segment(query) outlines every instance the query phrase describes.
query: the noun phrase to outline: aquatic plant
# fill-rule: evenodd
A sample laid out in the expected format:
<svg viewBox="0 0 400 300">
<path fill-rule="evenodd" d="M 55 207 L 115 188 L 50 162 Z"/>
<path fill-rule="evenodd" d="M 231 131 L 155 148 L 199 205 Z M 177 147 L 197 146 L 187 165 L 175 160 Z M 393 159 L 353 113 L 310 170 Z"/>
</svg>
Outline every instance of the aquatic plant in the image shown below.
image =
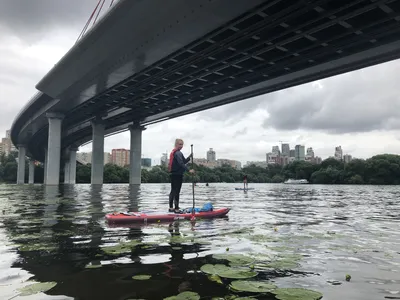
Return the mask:
<svg viewBox="0 0 400 300">
<path fill-rule="evenodd" d="M 131 241 L 112 246 L 107 246 L 101 247 L 102 251 L 109 255 L 118 255 L 124 253 L 130 253 L 132 250 L 132 248 L 140 244 L 140 242 L 133 240 Z"/>
<path fill-rule="evenodd" d="M 138 275 L 132 276 L 132 279 L 137 280 L 147 280 L 151 278 L 151 275 L 146 275 L 142 274 L 144 275 Z"/>
<path fill-rule="evenodd" d="M 27 296 L 47 291 L 51 289 L 58 284 L 55 282 L 44 282 L 42 283 L 35 283 L 18 289 L 19 293 L 19 296 Z"/>
<path fill-rule="evenodd" d="M 215 254 L 212 256 L 214 259 L 221 260 L 227 260 L 229 261 L 231 266 L 249 265 L 250 264 L 254 262 L 254 258 L 240 254 Z"/>
<path fill-rule="evenodd" d="M 103 266 L 101 264 L 97 265 L 91 264 L 87 265 L 86 264 L 85 268 L 90 269 L 100 268 Z"/>
<path fill-rule="evenodd" d="M 239 280 L 231 282 L 230 287 L 233 291 L 246 292 L 262 293 L 269 292 L 277 288 L 277 286 L 268 282 L 254 281 L 248 281 Z"/>
<path fill-rule="evenodd" d="M 200 270 L 205 273 L 212 275 L 217 275 L 223 278 L 240 279 L 244 279 L 253 277 L 257 276 L 258 273 L 253 271 L 249 268 L 236 268 L 230 267 L 220 264 L 213 265 L 211 264 L 206 264 L 201 267 Z"/>
<path fill-rule="evenodd" d="M 199 294 L 198 294 L 194 292 L 189 291 L 185 291 L 175 296 L 171 296 L 163 299 L 166 300 L 199 300 L 200 298 Z"/>
</svg>

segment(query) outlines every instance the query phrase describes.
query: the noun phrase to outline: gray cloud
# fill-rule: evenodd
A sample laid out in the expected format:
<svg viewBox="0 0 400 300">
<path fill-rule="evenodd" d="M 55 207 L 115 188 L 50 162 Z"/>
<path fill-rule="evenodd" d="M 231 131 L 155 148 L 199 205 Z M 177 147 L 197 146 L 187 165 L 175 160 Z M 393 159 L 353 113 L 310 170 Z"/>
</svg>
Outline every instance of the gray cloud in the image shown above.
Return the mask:
<svg viewBox="0 0 400 300">
<path fill-rule="evenodd" d="M 0 0 L 0 28 L 2 32 L 14 35 L 31 42 L 36 39 L 40 39 L 45 37 L 50 29 L 70 29 L 75 30 L 80 27 L 82 30 L 86 22 L 99 0 L 36 0 L 32 1 L 22 0 Z M 107 0 L 103 7 L 102 12 L 107 9 L 111 1 Z"/>
<path fill-rule="evenodd" d="M 247 134 L 248 130 L 248 128 L 246 127 L 240 130 L 237 130 L 233 135 L 234 138 L 239 136 Z"/>
<path fill-rule="evenodd" d="M 42 40 L 47 39 L 58 30 L 64 32 L 65 36 L 77 38 L 98 1 L 99 0 L 36 0 L 32 1 L 20 0 L 0 0 L 0 97 L 1 101 L 0 118 L 0 137 L 4 136 L 5 130 L 9 129 L 14 118 L 23 105 L 37 92 L 34 87 L 38 80 L 48 71 L 49 65 L 31 58 L 26 51 L 32 45 L 38 44 Z M 107 0 L 102 11 L 106 12 L 111 0 Z"/>
<path fill-rule="evenodd" d="M 259 108 L 267 102 L 275 99 L 276 95 L 274 94 L 265 95 L 259 96 L 253 98 L 240 101 L 230 104 L 225 105 L 215 108 L 198 113 L 197 119 L 201 120 L 210 121 L 226 122 L 228 126 L 229 125 L 233 125 L 239 120 L 248 116 L 252 112 Z"/>
<path fill-rule="evenodd" d="M 209 121 L 220 121 L 225 122 L 229 125 L 234 123 L 239 119 L 247 117 L 257 109 L 267 110 L 269 116 L 262 125 L 266 130 L 272 128 L 278 130 L 290 131 L 299 129 L 323 131 L 327 133 L 338 134 L 356 132 L 369 132 L 375 130 L 387 130 L 400 129 L 400 94 L 398 90 L 397 74 L 400 66 L 400 60 L 398 60 L 357 71 L 333 77 L 320 81 L 322 88 L 318 87 L 318 83 L 311 83 L 245 100 L 200 113 L 197 118 Z"/>
<path fill-rule="evenodd" d="M 387 130 L 400 129 L 400 99 L 397 80 L 397 71 L 400 65 L 400 60 L 390 63 L 335 77 L 322 81 L 322 89 L 309 84 L 276 93 L 278 96 L 265 103 L 264 107 L 268 110 L 269 116 L 263 124 L 263 128 L 274 128 L 278 130 L 293 130 L 297 129 L 320 130 L 330 133 L 336 134 L 354 132 L 367 132 L 375 130 Z"/>
</svg>

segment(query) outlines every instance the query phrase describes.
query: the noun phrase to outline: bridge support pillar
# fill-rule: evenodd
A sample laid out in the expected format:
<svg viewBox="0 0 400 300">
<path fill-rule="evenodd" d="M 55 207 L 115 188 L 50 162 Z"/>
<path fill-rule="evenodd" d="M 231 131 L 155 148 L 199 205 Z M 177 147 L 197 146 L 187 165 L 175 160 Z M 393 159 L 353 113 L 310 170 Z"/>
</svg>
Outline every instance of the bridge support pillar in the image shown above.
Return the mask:
<svg viewBox="0 0 400 300">
<path fill-rule="evenodd" d="M 76 182 L 76 153 L 79 149 L 75 146 L 71 146 L 69 149 L 68 155 L 68 159 L 65 164 L 64 175 L 64 183 L 67 184 L 75 184 Z"/>
<path fill-rule="evenodd" d="M 64 169 L 64 184 L 69 184 L 70 182 L 69 183 L 70 177 L 70 163 L 68 159 L 66 162 L 65 160 Z"/>
<path fill-rule="evenodd" d="M 97 118 L 92 121 L 92 153 L 91 176 L 91 184 L 103 184 L 104 164 L 104 135 L 105 127 L 103 122 L 101 118 Z"/>
<path fill-rule="evenodd" d="M 43 183 L 46 184 L 47 170 L 48 161 L 47 159 L 48 153 L 47 148 L 44 148 L 45 157 L 44 160 L 44 174 Z"/>
<path fill-rule="evenodd" d="M 130 135 L 130 176 L 129 183 L 132 185 L 141 184 L 141 161 L 142 139 L 142 131 L 146 129 L 142 126 L 136 125 L 129 125 Z"/>
<path fill-rule="evenodd" d="M 18 160 L 17 179 L 17 184 L 24 184 L 25 182 L 25 163 L 26 149 L 24 145 L 18 145 Z"/>
<path fill-rule="evenodd" d="M 64 115 L 60 113 L 50 112 L 46 114 L 49 124 L 48 145 L 47 149 L 46 180 L 46 185 L 58 185 L 59 183 L 60 170 L 61 148 L 61 130 L 62 122 Z"/>
<path fill-rule="evenodd" d="M 29 162 L 29 174 L 28 183 L 30 184 L 34 184 L 34 174 L 35 166 L 34 161 L 32 158 Z"/>
</svg>

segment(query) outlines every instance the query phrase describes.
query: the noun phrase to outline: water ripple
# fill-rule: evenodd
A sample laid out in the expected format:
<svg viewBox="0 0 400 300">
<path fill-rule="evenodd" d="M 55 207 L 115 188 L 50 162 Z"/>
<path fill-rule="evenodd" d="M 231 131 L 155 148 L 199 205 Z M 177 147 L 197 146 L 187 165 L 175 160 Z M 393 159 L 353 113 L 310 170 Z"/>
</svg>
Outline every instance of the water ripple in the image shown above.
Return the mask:
<svg viewBox="0 0 400 300">
<path fill-rule="evenodd" d="M 324 294 L 324 299 L 337 299 L 374 300 L 398 296 L 400 283 L 400 191 L 399 187 L 375 186 L 346 186 L 254 184 L 255 190 L 246 192 L 234 190 L 235 184 L 213 184 L 209 187 L 202 186 L 196 187 L 196 202 L 199 206 L 211 200 L 215 207 L 232 207 L 227 218 L 197 221 L 193 226 L 190 222 L 176 222 L 169 224 L 110 226 L 104 221 L 104 214 L 115 211 L 138 211 L 167 210 L 169 186 L 164 184 L 143 184 L 140 188 L 117 184 L 98 187 L 83 185 L 57 187 L 0 185 L 0 299 L 9 299 L 18 294 L 17 289 L 31 281 L 38 282 L 56 281 L 57 286 L 45 293 L 29 296 L 24 299 L 162 299 L 185 290 L 197 291 L 205 300 L 233 294 L 227 287 L 229 281 L 224 279 L 222 285 L 209 280 L 199 269 L 205 263 L 217 263 L 212 254 L 233 253 L 251 255 L 255 260 L 256 280 L 270 280 L 280 287 L 303 287 L 319 291 Z M 192 207 L 191 184 L 184 184 L 182 188 L 181 207 Z M 133 280 L 132 275 L 149 274 L 151 279 L 144 281 Z M 274 299 L 274 296 L 260 296 L 256 299 Z M 350 283 L 345 280 L 346 273 L 351 275 Z"/>
</svg>

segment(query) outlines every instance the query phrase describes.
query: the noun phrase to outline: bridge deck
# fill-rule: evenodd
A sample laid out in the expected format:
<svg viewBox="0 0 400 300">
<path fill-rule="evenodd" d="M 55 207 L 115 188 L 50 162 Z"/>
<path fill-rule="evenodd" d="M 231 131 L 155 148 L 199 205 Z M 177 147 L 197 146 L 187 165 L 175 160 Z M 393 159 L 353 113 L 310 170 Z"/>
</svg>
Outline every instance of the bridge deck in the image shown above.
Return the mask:
<svg viewBox="0 0 400 300">
<path fill-rule="evenodd" d="M 205 35 L 168 56 L 154 63 L 68 111 L 63 126 L 64 130 L 63 147 L 68 146 L 78 140 L 82 142 L 90 138 L 91 130 L 88 120 L 95 114 L 110 113 L 105 120 L 107 129 L 111 131 L 132 121 L 145 122 L 161 120 L 165 117 L 173 117 L 243 99 L 249 97 L 386 61 L 399 57 L 400 15 L 400 0 L 371 1 L 367 0 L 340 1 L 334 0 L 304 1 L 267 1 Z M 38 145 L 43 144 L 47 136 L 45 126 L 42 131 L 38 131 L 37 138 L 31 139 L 30 149 L 36 149 Z"/>
</svg>

